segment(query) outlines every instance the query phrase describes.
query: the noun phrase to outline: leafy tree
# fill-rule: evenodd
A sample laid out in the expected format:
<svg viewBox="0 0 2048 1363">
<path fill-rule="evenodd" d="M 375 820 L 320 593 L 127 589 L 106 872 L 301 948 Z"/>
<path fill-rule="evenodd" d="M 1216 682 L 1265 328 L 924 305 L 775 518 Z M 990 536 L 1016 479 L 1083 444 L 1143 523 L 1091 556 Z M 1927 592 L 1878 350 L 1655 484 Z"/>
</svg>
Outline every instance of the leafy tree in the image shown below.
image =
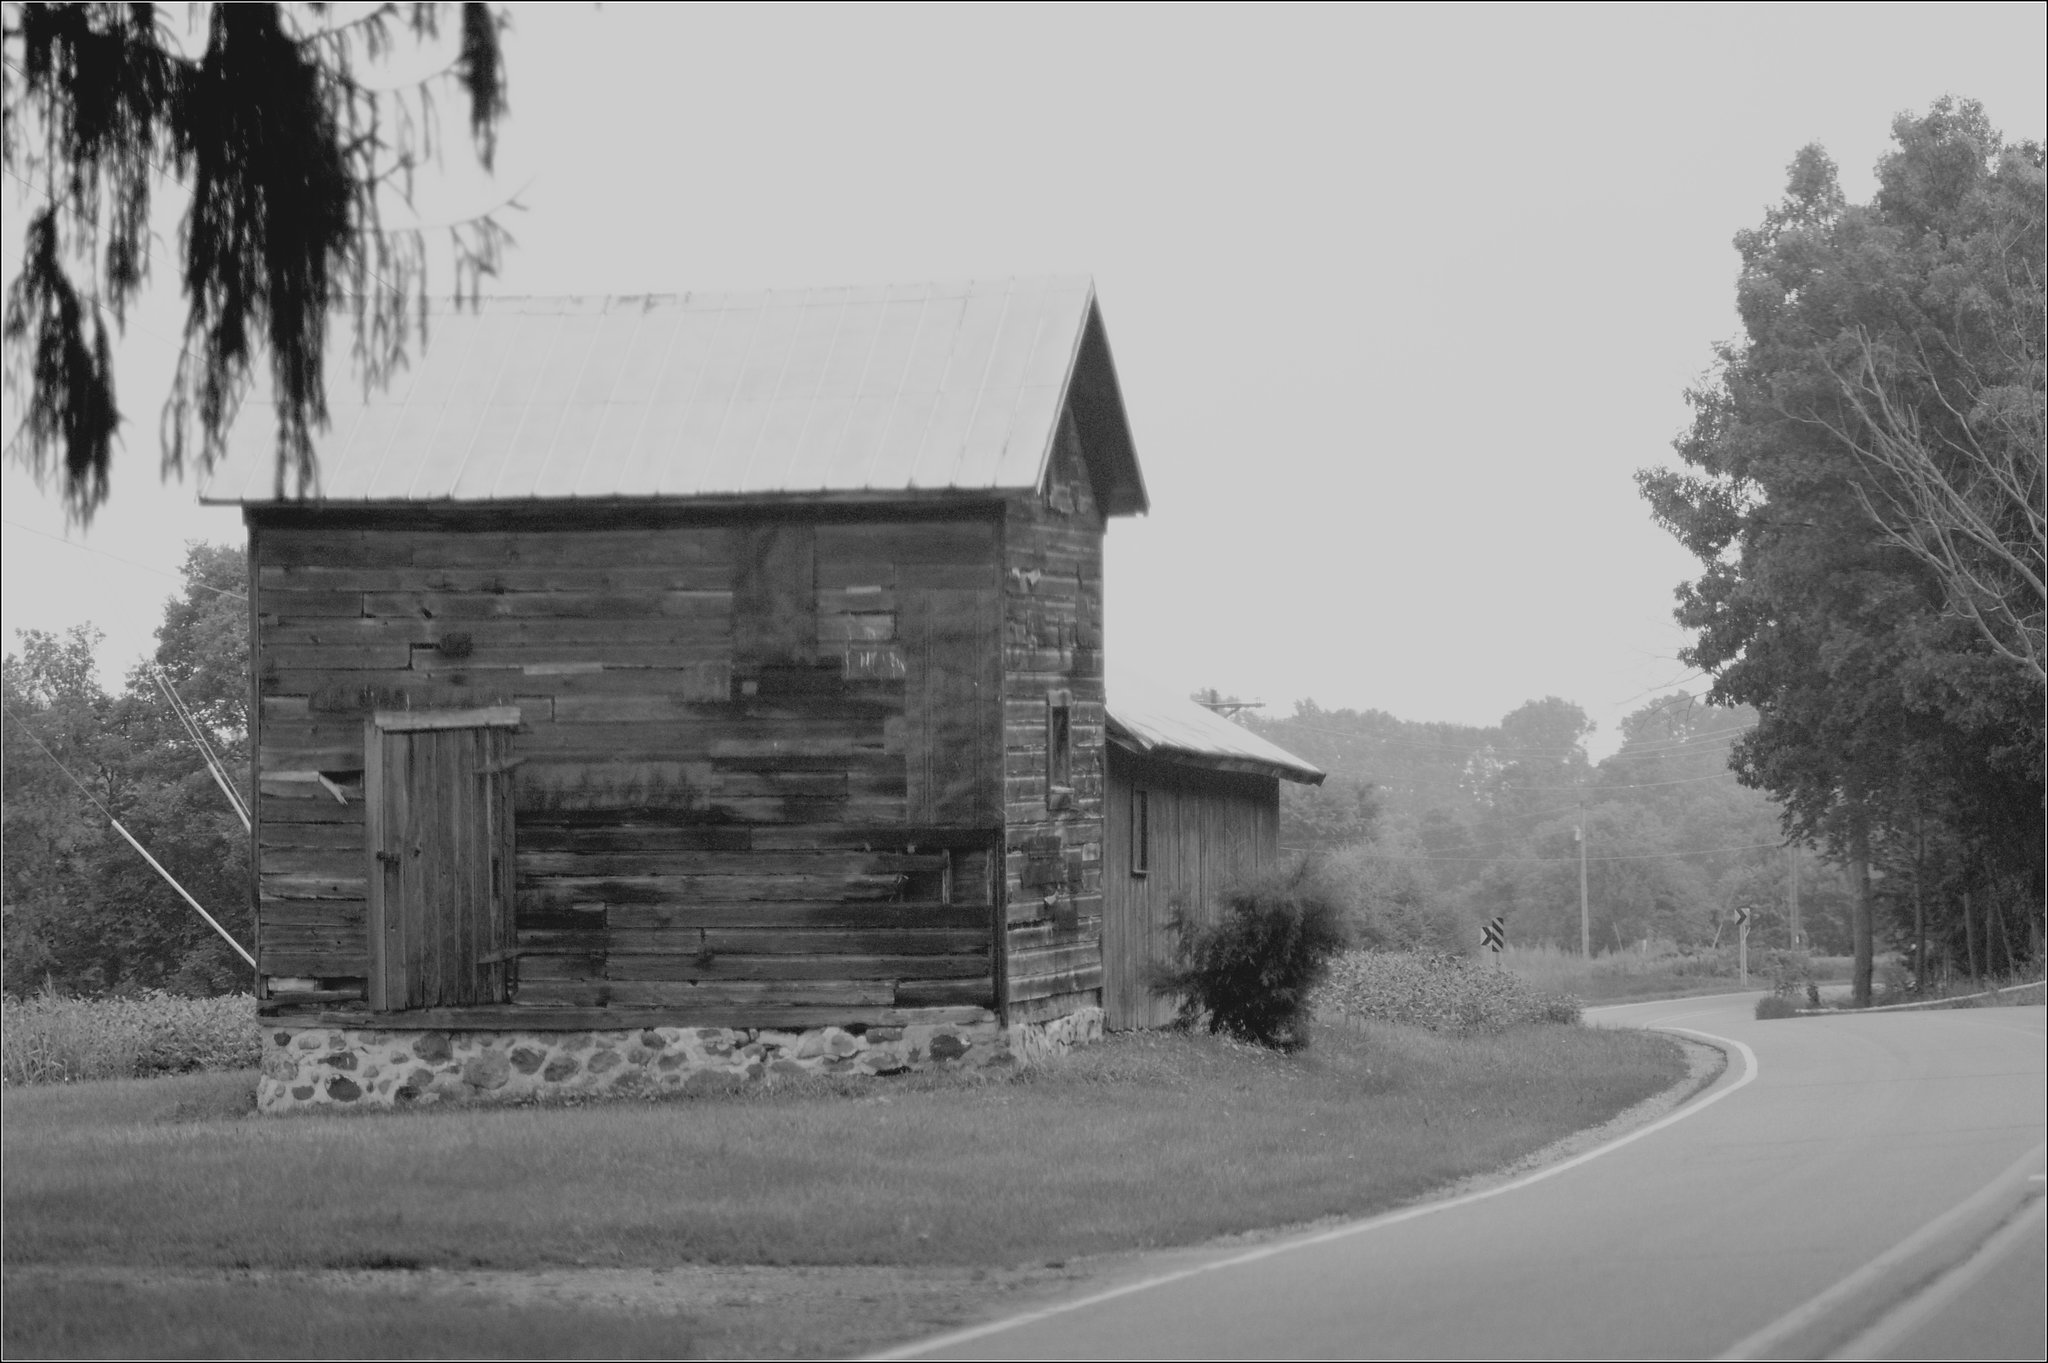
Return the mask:
<svg viewBox="0 0 2048 1363">
<path fill-rule="evenodd" d="M 1647 469 L 1637 478 L 1658 519 L 1703 562 L 1704 575 L 1680 588 L 1677 619 L 1699 633 L 1684 660 L 1715 675 L 1712 702 L 1755 706 L 1759 723 L 1736 743 L 1731 762 L 1743 781 L 1784 801 L 1786 832 L 1843 858 L 1859 887 L 1853 925 L 1856 999 L 1870 998 L 1875 865 L 1907 831 L 1934 817 L 1971 848 L 1997 893 L 2038 913 L 2041 896 L 2042 685 L 2038 656 L 2040 552 L 2039 524 L 2001 491 L 2008 472 L 2039 506 L 2041 373 L 2042 151 L 2036 144 L 2005 145 L 1974 103 L 1942 100 L 1925 117 L 1900 117 L 1872 204 L 1847 204 L 1825 152 L 1808 146 L 1792 162 L 1786 196 L 1757 229 L 1737 235 L 1742 341 L 1719 347 L 1717 372 L 1689 394 L 1696 419 L 1675 446 L 1692 473 Z M 1950 492 L 1911 483 L 1913 459 Z"/>
<path fill-rule="evenodd" d="M 1681 690 L 1652 700 L 1621 721 L 1622 748 L 1594 768 L 1583 747 L 1591 726 L 1581 708 L 1554 696 L 1522 705 L 1492 728 L 1407 723 L 1379 712 L 1325 711 L 1303 701 L 1292 718 L 1256 722 L 1260 731 L 1331 771 L 1326 790 L 1371 785 L 1379 810 L 1371 833 L 1328 852 L 1325 871 L 1344 902 L 1351 934 L 1362 946 L 1473 950 L 1483 918 L 1505 914 L 1513 941 L 1578 949 L 1578 848 L 1572 834 L 1583 814 L 1590 835 L 1589 905 L 1595 951 L 1651 940 L 1680 947 L 1710 943 L 1744 885 L 1786 888 L 1776 806 L 1767 796 L 1736 784 L 1726 766 L 1730 745 L 1757 721 L 1749 708 L 1710 707 Z M 1302 848 L 1310 842 L 1309 821 L 1290 822 L 1283 804 L 1283 843 Z M 1811 932 L 1818 886 L 1809 867 L 1804 916 Z"/>
<path fill-rule="evenodd" d="M 155 658 L 138 663 L 121 694 L 109 695 L 97 682 L 93 657 L 100 635 L 86 625 L 59 637 L 27 630 L 0 668 L 5 704 L 4 901 L 5 988 L 16 994 L 49 982 L 71 993 L 161 987 L 198 994 L 248 985 L 248 967 L 107 823 L 111 814 L 246 946 L 252 938 L 247 835 L 159 688 L 154 669 L 161 667 L 235 775 L 248 767 L 246 571 L 240 549 L 195 545 L 188 548 L 184 592 L 168 601 Z"/>
<path fill-rule="evenodd" d="M 1578 705 L 1553 696 L 1526 703 L 1502 718 L 1500 725 L 1499 765 L 1494 775 L 1496 793 L 1517 799 L 1525 793 L 1555 795 L 1560 788 L 1578 785 L 1590 770 L 1583 743 L 1596 727 Z"/>
<path fill-rule="evenodd" d="M 1331 777 L 1319 786 L 1306 786 L 1291 782 L 1280 782 L 1280 842 L 1286 848 L 1320 853 L 1373 838 L 1380 820 L 1380 801 L 1372 784 L 1343 777 Z"/>
<path fill-rule="evenodd" d="M 1370 950 L 1469 953 L 1480 940 L 1479 920 L 1437 882 L 1422 843 L 1414 838 L 1383 835 L 1332 852 L 1322 863 L 1323 878 L 1344 907 L 1347 934 L 1353 946 Z"/>
<path fill-rule="evenodd" d="M 381 382 L 402 361 L 416 322 L 423 337 L 426 278 L 422 231 L 387 227 L 387 208 L 410 201 L 416 171 L 437 152 L 434 89 L 450 80 L 465 94 L 475 151 L 488 168 L 506 101 L 498 18 L 486 4 L 383 3 L 343 23 L 323 4 L 218 4 L 206 8 L 204 46 L 190 55 L 154 5 L 11 3 L 3 9 L 0 165 L 40 201 L 27 220 L 22 270 L 5 298 L 8 389 L 21 407 L 20 456 L 39 477 L 55 474 L 70 513 L 84 520 L 106 499 L 113 442 L 121 427 L 107 319 L 118 325 L 151 274 L 152 194 L 166 181 L 189 189 L 177 268 L 187 307 L 185 349 L 162 422 L 165 471 L 212 464 L 262 350 L 278 406 L 278 486 L 314 487 L 313 432 L 327 421 L 324 381 L 330 311 L 340 305 L 352 315 L 354 358 L 366 382 Z M 395 90 L 363 81 L 362 69 L 387 61 L 401 40 L 433 46 L 450 16 L 459 35 L 451 62 L 433 77 Z M 458 298 L 495 268 L 508 235 L 488 213 L 449 228 Z"/>
</svg>

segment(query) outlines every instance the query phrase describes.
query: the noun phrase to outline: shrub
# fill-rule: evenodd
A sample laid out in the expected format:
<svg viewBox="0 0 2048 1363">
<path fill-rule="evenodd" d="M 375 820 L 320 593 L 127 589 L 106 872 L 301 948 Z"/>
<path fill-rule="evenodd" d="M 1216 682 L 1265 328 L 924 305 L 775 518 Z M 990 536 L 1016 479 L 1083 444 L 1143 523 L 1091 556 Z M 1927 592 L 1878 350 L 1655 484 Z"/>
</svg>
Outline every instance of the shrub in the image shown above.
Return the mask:
<svg viewBox="0 0 2048 1363">
<path fill-rule="evenodd" d="M 1784 994 L 1772 993 L 1760 997 L 1755 1006 L 1754 1017 L 1759 1020 L 1770 1020 L 1797 1016 L 1798 1009 L 1792 998 Z"/>
<path fill-rule="evenodd" d="M 1769 980 L 1772 994 L 1788 998 L 1804 990 L 1817 994 L 1813 963 L 1809 953 L 1803 949 L 1765 949 L 1757 960 L 1758 971 Z"/>
<path fill-rule="evenodd" d="M 1361 951 L 1347 953 L 1332 964 L 1328 982 L 1317 997 L 1319 1006 L 1352 1018 L 1388 1021 L 1443 1031 L 1497 1031 L 1524 1023 L 1577 1023 L 1581 1017 L 1581 1002 L 1573 995 L 1539 989 L 1515 975 L 1446 953 L 1392 953 Z"/>
<path fill-rule="evenodd" d="M 1288 1052 L 1308 1045 L 1310 995 L 1327 971 L 1329 959 L 1346 945 L 1341 905 L 1315 867 L 1304 861 L 1290 868 L 1249 877 L 1225 893 L 1218 921 L 1199 925 L 1177 915 L 1174 923 L 1179 938 L 1175 965 L 1154 970 L 1153 991 L 1181 994 L 1179 1024 L 1190 1027 L 1206 1016 L 1208 1031 Z"/>
<path fill-rule="evenodd" d="M 1874 972 L 1877 977 L 1876 996 L 1886 1003 L 1904 1002 L 1907 996 L 1915 992 L 1911 976 L 1904 963 L 1895 957 L 1878 963 Z"/>
<path fill-rule="evenodd" d="M 186 999 L 155 991 L 138 996 L 94 999 L 68 998 L 47 990 L 24 999 L 0 1000 L 0 1077 L 6 1084 L 53 1083 L 253 1067 L 259 1061 L 259 1043 L 253 999 L 246 995 Z"/>
<path fill-rule="evenodd" d="M 1355 845 L 1333 853 L 1323 862 L 1320 873 L 1343 908 L 1348 939 L 1355 948 L 1385 951 L 1460 951 L 1478 940 L 1481 927 L 1475 916 L 1436 886 L 1419 858 L 1424 849 L 1418 844 L 1393 843 L 1389 853 L 1378 842 Z"/>
</svg>

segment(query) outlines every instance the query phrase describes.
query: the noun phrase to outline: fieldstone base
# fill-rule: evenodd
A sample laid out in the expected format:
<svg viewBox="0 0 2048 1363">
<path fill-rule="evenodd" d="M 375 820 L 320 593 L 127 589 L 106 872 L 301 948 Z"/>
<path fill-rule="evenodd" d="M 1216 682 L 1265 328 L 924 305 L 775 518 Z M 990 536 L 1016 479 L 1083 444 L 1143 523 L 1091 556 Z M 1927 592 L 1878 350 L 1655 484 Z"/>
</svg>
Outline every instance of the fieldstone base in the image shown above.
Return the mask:
<svg viewBox="0 0 2048 1363">
<path fill-rule="evenodd" d="M 731 1088 L 803 1074 L 886 1075 L 937 1068 L 980 1068 L 1030 1064 L 1103 1036 L 1103 1014 L 1097 1007 L 1045 1022 L 1003 1027 L 991 1017 L 983 1022 L 810 1029 L 804 1030 L 668 1027 L 598 1031 L 423 1031 L 294 1026 L 283 1021 L 266 1026 L 257 1104 L 260 1112 L 279 1113 L 321 1106 L 393 1106 L 504 1101 L 584 1095 L 634 1096 Z"/>
</svg>

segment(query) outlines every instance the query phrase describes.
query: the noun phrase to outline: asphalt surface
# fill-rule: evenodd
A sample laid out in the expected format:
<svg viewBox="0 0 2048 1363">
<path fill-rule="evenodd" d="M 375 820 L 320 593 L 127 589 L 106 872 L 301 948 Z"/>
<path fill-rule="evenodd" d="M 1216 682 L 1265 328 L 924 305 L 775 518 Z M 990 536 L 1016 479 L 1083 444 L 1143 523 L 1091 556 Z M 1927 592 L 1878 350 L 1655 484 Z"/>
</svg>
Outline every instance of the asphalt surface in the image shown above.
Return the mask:
<svg viewBox="0 0 2048 1363">
<path fill-rule="evenodd" d="M 1594 1023 L 1672 1028 L 1719 1040 L 1731 1061 L 1717 1083 L 1657 1124 L 1568 1163 L 1489 1191 L 1248 1250 L 1163 1256 L 1081 1297 L 887 1355 L 950 1358 L 1276 1358 L 2048 1357 L 2042 1298 L 2044 1126 L 2048 1119 L 2048 1050 L 2040 1006 L 1754 1021 L 1754 994 L 1633 1005 L 1593 1012 Z"/>
</svg>

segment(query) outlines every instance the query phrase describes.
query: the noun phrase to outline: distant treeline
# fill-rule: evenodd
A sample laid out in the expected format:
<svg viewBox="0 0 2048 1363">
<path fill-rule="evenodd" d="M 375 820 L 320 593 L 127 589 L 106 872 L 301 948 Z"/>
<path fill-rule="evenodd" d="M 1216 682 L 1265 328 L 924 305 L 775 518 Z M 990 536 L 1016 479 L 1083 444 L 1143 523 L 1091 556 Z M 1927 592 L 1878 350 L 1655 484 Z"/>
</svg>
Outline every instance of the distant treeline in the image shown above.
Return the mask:
<svg viewBox="0 0 2048 1363">
<path fill-rule="evenodd" d="M 1585 827 L 1588 926 L 1594 952 L 1731 943 L 1738 909 L 1749 909 L 1753 945 L 1792 945 L 1795 877 L 1799 943 L 1827 955 L 1850 951 L 1851 886 L 1843 866 L 1813 849 L 1786 847 L 1779 804 L 1739 783 L 1729 764 L 1732 747 L 1757 723 L 1754 711 L 1707 706 L 1684 690 L 1654 699 L 1622 720 L 1622 747 L 1595 765 L 1583 746 L 1593 727 L 1579 707 L 1553 697 L 1525 704 L 1492 727 L 1410 722 L 1380 711 L 1330 710 L 1302 701 L 1290 717 L 1248 718 L 1248 726 L 1331 773 L 1323 787 L 1283 786 L 1281 842 L 1324 855 L 1372 905 L 1367 928 L 1391 945 L 1474 946 L 1485 918 L 1505 915 L 1512 941 L 1577 950 L 1581 939 L 1577 829 Z M 2033 952 L 2023 914 L 1979 896 L 1967 926 L 1958 902 L 1936 941 L 1959 969 L 2007 969 Z M 1910 867 L 1891 866 L 1878 897 L 1894 945 L 1907 945 L 1913 920 Z"/>
</svg>

